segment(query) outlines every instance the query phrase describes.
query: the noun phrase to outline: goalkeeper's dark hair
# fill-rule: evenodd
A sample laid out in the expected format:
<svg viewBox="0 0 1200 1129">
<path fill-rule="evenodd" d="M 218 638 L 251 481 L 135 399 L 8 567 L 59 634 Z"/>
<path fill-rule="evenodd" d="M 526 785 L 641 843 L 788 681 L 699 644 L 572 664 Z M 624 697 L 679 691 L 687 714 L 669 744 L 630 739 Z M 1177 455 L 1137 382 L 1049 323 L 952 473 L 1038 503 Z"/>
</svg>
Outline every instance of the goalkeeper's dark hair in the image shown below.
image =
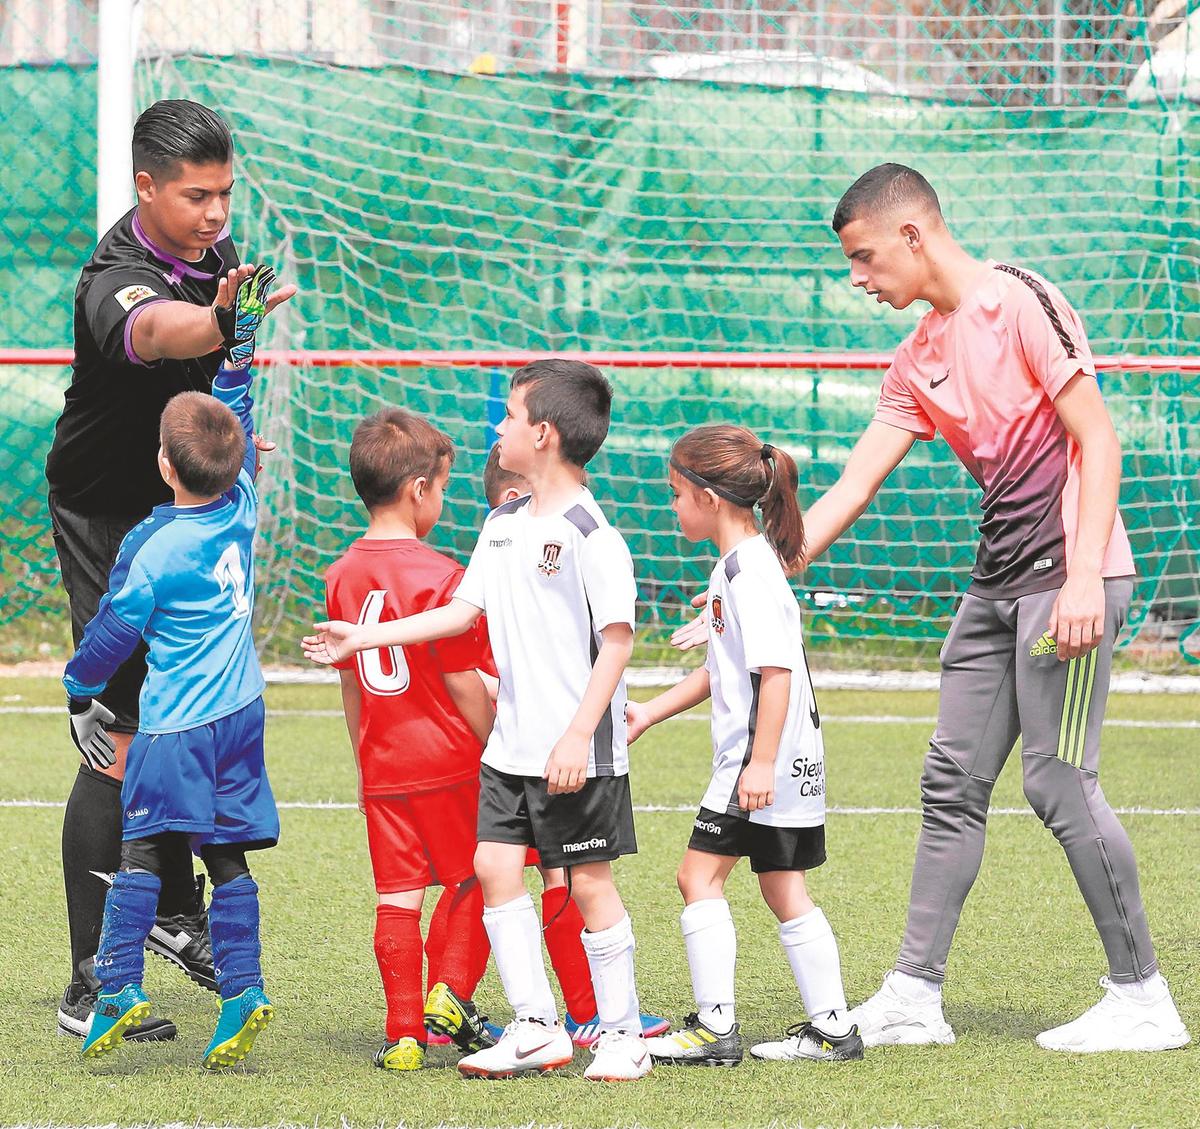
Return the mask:
<svg viewBox="0 0 1200 1129">
<path fill-rule="evenodd" d="M 429 481 L 441 470 L 443 459 L 451 466 L 454 460 L 454 446 L 449 437 L 416 414 L 398 407 L 384 409 L 361 421 L 353 434 L 350 451 L 350 470 L 355 489 L 368 511 L 394 501 L 401 488 L 408 482 L 422 477 Z"/>
<path fill-rule="evenodd" d="M 585 362 L 560 358 L 533 361 L 519 369 L 512 376 L 511 389 L 526 388 L 525 403 L 530 423 L 534 425 L 544 422 L 552 424 L 559 433 L 561 454 L 564 460 L 580 468 L 584 467 L 600 449 L 608 433 L 611 416 L 612 386 L 598 368 Z"/>
<path fill-rule="evenodd" d="M 831 225 L 834 232 L 838 233 L 848 224 L 859 219 L 872 218 L 906 208 L 920 207 L 944 223 L 937 194 L 925 177 L 915 169 L 896 163 L 886 163 L 874 167 L 861 176 L 848 188 L 839 201 L 834 212 Z"/>
<path fill-rule="evenodd" d="M 160 419 L 160 442 L 183 487 L 191 493 L 202 497 L 215 498 L 230 490 L 236 481 L 245 459 L 247 439 L 242 425 L 229 407 L 210 395 L 198 392 L 186 392 L 175 395 L 167 404 Z"/>
<path fill-rule="evenodd" d="M 186 161 L 196 165 L 223 164 L 231 160 L 233 149 L 232 137 L 226 123 L 212 110 L 196 102 L 178 99 L 165 99 L 154 103 L 139 116 L 134 125 L 132 146 L 133 172 L 147 171 L 156 179 L 171 180 L 181 162 Z"/>
<path fill-rule="evenodd" d="M 756 505 L 761 509 L 763 531 L 789 575 L 803 568 L 805 539 L 802 514 L 797 497 L 798 471 L 794 460 L 784 449 L 763 443 L 749 428 L 725 424 L 700 426 L 685 434 L 673 446 L 670 457 L 671 465 L 684 480 L 688 488 L 713 491 L 723 501 L 752 512 Z"/>
<path fill-rule="evenodd" d="M 501 467 L 499 460 L 499 444 L 495 443 L 492 448 L 485 465 L 483 478 L 485 495 L 489 508 L 494 508 L 500 504 L 500 500 L 504 492 L 509 489 L 516 489 L 522 494 L 530 493 L 529 482 L 521 475 Z"/>
</svg>

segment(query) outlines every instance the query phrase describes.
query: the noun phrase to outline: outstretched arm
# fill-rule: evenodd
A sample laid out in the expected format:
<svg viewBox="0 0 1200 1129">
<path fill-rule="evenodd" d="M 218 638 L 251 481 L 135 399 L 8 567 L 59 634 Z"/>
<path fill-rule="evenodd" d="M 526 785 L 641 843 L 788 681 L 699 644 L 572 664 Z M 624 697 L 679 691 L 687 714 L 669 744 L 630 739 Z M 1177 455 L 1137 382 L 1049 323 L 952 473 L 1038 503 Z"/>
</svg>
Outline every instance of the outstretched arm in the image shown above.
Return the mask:
<svg viewBox="0 0 1200 1129">
<path fill-rule="evenodd" d="M 843 471 L 836 483 L 814 503 L 806 509 L 804 515 L 806 564 L 823 554 L 868 507 L 885 480 L 906 455 L 918 437 L 914 433 L 883 422 L 872 421 L 854 447 Z"/>
<path fill-rule="evenodd" d="M 157 301 L 143 309 L 133 323 L 129 339 L 137 358 L 146 364 L 161 359 L 188 359 L 208 355 L 224 345 L 231 346 L 236 338 L 237 304 L 238 289 L 255 273 L 253 264 L 244 264 L 230 271 L 219 283 L 217 295 L 211 308 L 180 301 Z M 263 317 L 294 295 L 297 287 L 289 284 L 281 287 L 264 299 Z"/>
<path fill-rule="evenodd" d="M 634 743 L 648 728 L 697 705 L 711 696 L 710 677 L 706 667 L 700 667 L 690 673 L 674 686 L 645 703 L 628 702 L 626 709 L 629 744 Z"/>
<path fill-rule="evenodd" d="M 363 625 L 340 621 L 330 621 L 314 624 L 316 634 L 302 638 L 302 647 L 305 657 L 320 665 L 330 665 L 343 661 L 364 650 L 429 642 L 462 634 L 474 624 L 482 613 L 481 609 L 463 600 L 453 599 L 447 605 L 394 621 Z"/>
</svg>

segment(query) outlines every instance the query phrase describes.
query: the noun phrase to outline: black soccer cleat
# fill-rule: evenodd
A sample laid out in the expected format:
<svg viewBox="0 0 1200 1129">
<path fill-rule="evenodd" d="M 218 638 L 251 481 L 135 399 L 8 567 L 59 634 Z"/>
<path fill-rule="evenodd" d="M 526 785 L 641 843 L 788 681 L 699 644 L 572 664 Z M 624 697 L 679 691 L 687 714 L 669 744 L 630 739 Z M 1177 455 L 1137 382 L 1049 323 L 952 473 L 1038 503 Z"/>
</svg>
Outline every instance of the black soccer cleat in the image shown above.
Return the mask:
<svg viewBox="0 0 1200 1129">
<path fill-rule="evenodd" d="M 145 944 L 146 950 L 173 963 L 197 985 L 214 993 L 218 992 L 212 953 L 207 910 L 203 896 L 205 884 L 204 875 L 196 876 L 195 901 L 191 912 L 170 916 L 159 916 L 147 937 Z"/>
<path fill-rule="evenodd" d="M 429 1030 L 449 1038 L 463 1052 L 470 1054 L 495 1046 L 497 1039 L 489 1028 L 487 1017 L 480 1014 L 472 1001 L 458 996 L 445 982 L 438 982 L 432 987 L 424 1007 L 424 1022 Z"/>
<path fill-rule="evenodd" d="M 696 1012 L 687 1016 L 681 1029 L 661 1036 L 648 1039 L 647 1046 L 655 1064 L 719 1067 L 735 1067 L 742 1061 L 743 1053 L 738 1024 L 734 1024 L 727 1033 L 718 1034 L 701 1022 Z"/>
<path fill-rule="evenodd" d="M 67 987 L 58 1008 L 58 1028 L 61 1033 L 82 1039 L 87 1036 L 95 1003 L 101 988 L 100 981 L 94 976 L 94 959 L 90 958 L 80 964 L 78 979 Z M 156 1042 L 174 1040 L 177 1034 L 177 1027 L 171 1020 L 150 1016 L 125 1031 L 124 1040 L 131 1042 Z"/>
</svg>

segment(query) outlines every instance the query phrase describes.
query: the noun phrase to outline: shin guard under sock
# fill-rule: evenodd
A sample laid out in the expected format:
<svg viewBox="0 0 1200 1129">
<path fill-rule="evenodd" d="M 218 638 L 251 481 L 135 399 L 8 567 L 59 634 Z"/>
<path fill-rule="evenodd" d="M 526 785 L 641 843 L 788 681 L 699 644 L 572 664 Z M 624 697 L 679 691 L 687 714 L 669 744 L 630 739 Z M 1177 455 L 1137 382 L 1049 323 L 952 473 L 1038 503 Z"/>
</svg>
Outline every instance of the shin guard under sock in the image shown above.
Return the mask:
<svg viewBox="0 0 1200 1129">
<path fill-rule="evenodd" d="M 445 890 L 441 900 L 449 903 L 446 919 L 446 937 L 440 965 L 440 977 L 456 994 L 465 999 L 471 999 L 485 971 L 491 946 L 483 923 L 483 901 L 481 888 L 476 880 L 470 881 Z"/>
<path fill-rule="evenodd" d="M 386 999 L 386 1040 L 390 1045 L 405 1037 L 411 1037 L 424 1044 L 427 1038 L 423 1016 L 421 915 L 420 910 L 379 903 L 376 908 L 374 947 Z"/>
<path fill-rule="evenodd" d="M 260 920 L 257 883 L 248 875 L 214 887 L 209 913 L 210 930 L 215 971 L 221 998 L 225 1000 L 233 998 L 252 987 L 264 987 L 261 968 Z"/>
<path fill-rule="evenodd" d="M 159 877 L 144 870 L 122 870 L 117 873 L 106 898 L 102 928 L 94 970 L 104 994 L 112 994 L 129 984 L 141 984 L 144 972 L 143 945 L 154 923 L 160 888 Z"/>
</svg>

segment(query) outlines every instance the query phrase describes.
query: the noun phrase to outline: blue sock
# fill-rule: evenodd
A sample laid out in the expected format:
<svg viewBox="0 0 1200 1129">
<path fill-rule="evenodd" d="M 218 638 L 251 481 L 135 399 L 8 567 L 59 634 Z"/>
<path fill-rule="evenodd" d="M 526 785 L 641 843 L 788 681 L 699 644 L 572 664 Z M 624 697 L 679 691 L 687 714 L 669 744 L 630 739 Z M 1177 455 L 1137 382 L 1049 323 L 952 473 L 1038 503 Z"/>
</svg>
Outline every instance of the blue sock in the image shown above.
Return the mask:
<svg viewBox="0 0 1200 1129">
<path fill-rule="evenodd" d="M 119 870 L 106 897 L 101 934 L 94 968 L 104 994 L 111 994 L 131 983 L 141 984 L 144 972 L 143 948 L 146 938 L 154 924 L 161 884 L 159 877 L 145 870 Z"/>
<path fill-rule="evenodd" d="M 258 886 L 252 878 L 246 875 L 214 888 L 209 911 L 209 921 L 216 976 L 221 997 L 226 1000 L 236 997 L 248 988 L 264 986 L 261 970 L 260 953 Z"/>
</svg>

